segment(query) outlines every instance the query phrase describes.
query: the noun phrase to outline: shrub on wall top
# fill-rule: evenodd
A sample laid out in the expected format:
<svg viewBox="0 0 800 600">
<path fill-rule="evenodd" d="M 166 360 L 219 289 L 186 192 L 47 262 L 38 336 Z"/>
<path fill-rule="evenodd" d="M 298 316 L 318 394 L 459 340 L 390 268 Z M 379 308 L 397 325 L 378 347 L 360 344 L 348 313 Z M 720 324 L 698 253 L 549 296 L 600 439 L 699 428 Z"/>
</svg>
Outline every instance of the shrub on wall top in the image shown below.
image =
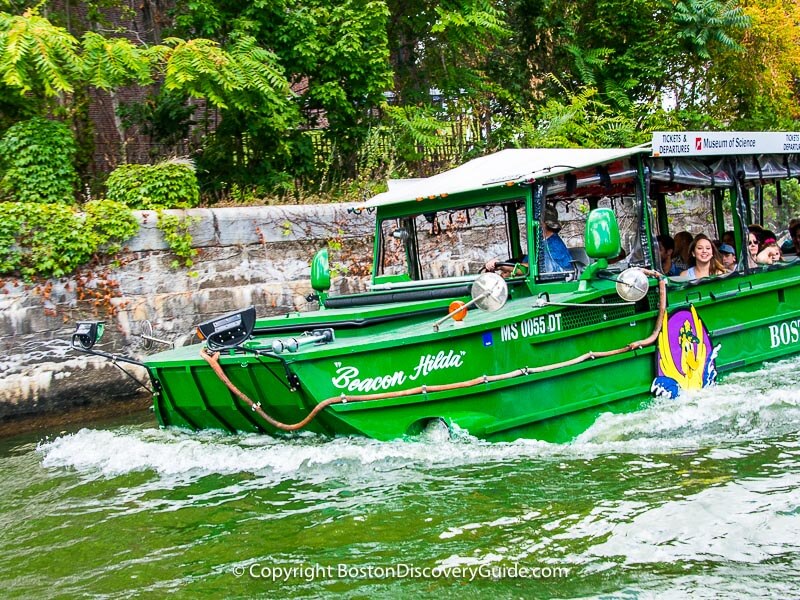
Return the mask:
<svg viewBox="0 0 800 600">
<path fill-rule="evenodd" d="M 16 123 L 7 130 L 0 140 L 0 195 L 10 200 L 21 202 L 50 203 L 73 203 L 77 175 L 73 164 L 76 148 L 74 137 L 70 129 L 62 123 L 39 117 Z"/>
<path fill-rule="evenodd" d="M 189 208 L 196 206 L 199 201 L 199 188 L 194 169 L 190 162 L 173 160 L 153 165 L 125 164 L 119 167 L 110 174 L 106 183 L 108 198 L 125 204 L 134 209 Z"/>
</svg>

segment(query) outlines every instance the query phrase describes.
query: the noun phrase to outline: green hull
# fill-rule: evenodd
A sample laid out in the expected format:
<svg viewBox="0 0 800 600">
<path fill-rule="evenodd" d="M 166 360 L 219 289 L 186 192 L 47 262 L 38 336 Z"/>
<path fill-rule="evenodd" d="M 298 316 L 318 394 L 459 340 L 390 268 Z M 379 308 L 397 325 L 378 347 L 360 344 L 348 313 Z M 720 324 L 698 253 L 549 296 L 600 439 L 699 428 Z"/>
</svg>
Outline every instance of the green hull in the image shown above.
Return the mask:
<svg viewBox="0 0 800 600">
<path fill-rule="evenodd" d="M 358 328 L 337 328 L 337 340 L 278 359 L 237 353 L 221 357 L 220 364 L 235 386 L 277 420 L 290 425 L 302 420 L 320 401 L 345 395 L 351 400 L 325 408 L 304 430 L 330 435 L 361 435 L 387 440 L 417 433 L 431 421 L 441 419 L 488 440 L 513 440 L 521 437 L 566 442 L 589 427 L 602 412 L 626 412 L 638 409 L 652 397 L 651 387 L 657 374 L 656 345 L 541 372 L 449 390 L 359 402 L 358 396 L 459 383 L 527 368 L 546 367 L 587 353 L 614 350 L 647 337 L 654 329 L 658 312 L 658 290 L 654 284 L 646 298 L 633 306 L 581 307 L 582 303 L 620 304 L 610 282 L 605 289 L 552 295 L 550 300 L 567 306 L 537 308 L 527 293 L 511 299 L 499 313 L 471 311 L 463 325 L 447 321 L 437 333 L 432 323 L 446 312 L 446 300 L 432 314 L 432 303 L 373 307 L 371 311 L 379 316 L 387 310 L 410 313 L 410 317 Z M 668 292 L 668 315 L 693 305 L 718 349 L 715 365 L 720 374 L 800 352 L 800 342 L 792 334 L 791 321 L 800 319 L 800 264 L 754 274 L 706 281 L 698 285 L 672 284 Z M 202 344 L 151 356 L 147 364 L 162 387 L 155 404 L 160 423 L 166 426 L 280 434 L 228 388 L 200 356 Z M 260 330 L 281 326 L 280 335 L 259 334 L 251 346 L 269 348 L 275 339 L 291 337 L 284 317 L 257 323 Z M 331 310 L 294 316 L 297 335 L 331 320 Z M 356 315 L 344 312 L 335 316 L 340 322 Z M 290 383 L 291 374 L 300 382 L 295 390 Z M 361 308 L 357 314 L 362 319 L 371 316 Z"/>
</svg>

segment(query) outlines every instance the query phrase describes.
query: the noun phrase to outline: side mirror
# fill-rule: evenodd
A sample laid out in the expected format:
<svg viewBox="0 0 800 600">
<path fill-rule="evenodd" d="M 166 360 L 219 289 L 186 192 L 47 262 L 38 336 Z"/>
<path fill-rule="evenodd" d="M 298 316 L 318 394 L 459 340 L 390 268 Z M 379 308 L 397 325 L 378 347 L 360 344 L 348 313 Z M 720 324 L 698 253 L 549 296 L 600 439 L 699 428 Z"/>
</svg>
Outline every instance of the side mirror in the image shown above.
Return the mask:
<svg viewBox="0 0 800 600">
<path fill-rule="evenodd" d="M 472 302 L 479 308 L 488 312 L 495 312 L 504 306 L 508 298 L 508 288 L 506 280 L 495 273 L 483 273 L 474 282 L 471 288 L 471 292 Z"/>
<path fill-rule="evenodd" d="M 648 278 L 642 270 L 635 267 L 624 270 L 616 279 L 616 290 L 618 295 L 627 302 L 637 302 L 647 295 L 649 288 Z"/>
<path fill-rule="evenodd" d="M 471 288 L 471 300 L 466 304 L 460 301 L 451 303 L 448 314 L 433 324 L 434 331 L 438 332 L 441 325 L 450 318 L 457 322 L 462 322 L 469 307 L 475 306 L 488 312 L 495 312 L 504 306 L 508 298 L 508 287 L 506 281 L 500 276 L 495 273 L 483 273 L 475 280 Z"/>
<path fill-rule="evenodd" d="M 591 211 L 587 219 L 585 231 L 585 247 L 588 257 L 595 259 L 609 259 L 617 257 L 621 250 L 621 242 L 618 222 L 613 211 L 608 208 L 598 208 Z"/>
<path fill-rule="evenodd" d="M 329 290 L 331 286 L 328 249 L 324 248 L 316 253 L 312 260 L 311 267 L 311 285 L 314 290 L 323 294 Z"/>
<path fill-rule="evenodd" d="M 100 321 L 80 321 L 76 323 L 76 328 L 72 335 L 71 342 L 72 346 L 76 348 L 78 344 L 84 350 L 89 350 L 94 346 L 96 342 L 100 340 L 104 332 L 104 322 Z"/>
</svg>

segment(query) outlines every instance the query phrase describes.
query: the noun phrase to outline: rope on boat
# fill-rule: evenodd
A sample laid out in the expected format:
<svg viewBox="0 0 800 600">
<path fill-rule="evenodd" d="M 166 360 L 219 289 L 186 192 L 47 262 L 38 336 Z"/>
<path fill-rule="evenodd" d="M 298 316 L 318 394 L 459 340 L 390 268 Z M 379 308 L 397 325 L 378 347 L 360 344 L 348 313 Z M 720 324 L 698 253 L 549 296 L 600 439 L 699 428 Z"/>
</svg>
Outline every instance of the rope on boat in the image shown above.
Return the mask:
<svg viewBox="0 0 800 600">
<path fill-rule="evenodd" d="M 436 392 L 467 388 L 475 386 L 553 370 L 578 364 L 587 360 L 608 357 L 643 348 L 654 344 L 658 337 L 666 310 L 666 280 L 661 274 L 654 271 L 642 269 L 646 276 L 659 278 L 659 311 L 653 331 L 647 338 L 632 342 L 625 346 L 614 350 L 594 352 L 590 351 L 569 360 L 533 368 L 525 367 L 501 374 L 480 376 L 473 379 L 449 384 L 431 385 L 422 385 L 411 389 L 355 396 L 348 396 L 343 393 L 339 396 L 330 397 L 318 403 L 305 418 L 295 424 L 285 424 L 268 415 L 261 407 L 260 403 L 253 402 L 247 395 L 237 388 L 224 372 L 219 362 L 220 352 L 211 352 L 205 347 L 200 354 L 229 390 L 247 404 L 265 421 L 274 428 L 286 431 L 294 431 L 304 428 L 324 409 L 334 404 L 391 399 Z"/>
</svg>

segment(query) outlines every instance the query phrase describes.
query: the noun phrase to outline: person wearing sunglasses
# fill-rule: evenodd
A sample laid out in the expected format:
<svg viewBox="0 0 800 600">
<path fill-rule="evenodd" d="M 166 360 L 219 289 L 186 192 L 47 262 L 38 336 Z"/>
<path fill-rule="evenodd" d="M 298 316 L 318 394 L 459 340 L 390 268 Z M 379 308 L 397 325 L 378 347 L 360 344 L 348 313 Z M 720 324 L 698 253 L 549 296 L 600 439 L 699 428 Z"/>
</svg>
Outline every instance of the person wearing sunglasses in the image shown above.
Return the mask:
<svg viewBox="0 0 800 600">
<path fill-rule="evenodd" d="M 756 259 L 758 252 L 759 243 L 758 238 L 758 233 L 748 227 L 749 230 L 747 240 L 747 248 L 748 266 L 751 268 L 758 266 Z"/>
</svg>

